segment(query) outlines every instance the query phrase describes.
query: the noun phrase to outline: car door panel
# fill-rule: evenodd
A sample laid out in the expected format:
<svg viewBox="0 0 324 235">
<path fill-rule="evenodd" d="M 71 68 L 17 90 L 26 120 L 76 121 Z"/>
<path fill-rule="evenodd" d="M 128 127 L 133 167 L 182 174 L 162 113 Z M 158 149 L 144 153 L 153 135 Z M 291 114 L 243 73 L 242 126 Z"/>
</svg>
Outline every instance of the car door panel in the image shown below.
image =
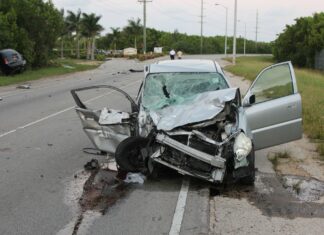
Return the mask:
<svg viewBox="0 0 324 235">
<path fill-rule="evenodd" d="M 299 94 L 294 94 L 289 96 L 273 100 L 258 104 L 253 105 L 245 110 L 245 114 L 247 117 L 248 125 L 251 129 L 254 141 L 255 148 L 256 150 L 280 144 L 295 140 L 301 138 L 302 132 L 301 103 L 301 99 Z"/>
<path fill-rule="evenodd" d="M 275 65 L 273 65 L 263 70 L 252 85 L 243 101 L 244 104 L 248 98 L 255 93 L 257 93 L 257 103 L 256 103 L 244 108 L 244 112 L 248 125 L 251 130 L 253 138 L 255 149 L 256 150 L 284 143 L 298 139 L 302 137 L 302 112 L 301 97 L 297 90 L 297 86 L 293 68 L 290 62 L 286 62 Z M 276 85 L 276 83 L 281 85 Z"/>
<path fill-rule="evenodd" d="M 89 108 L 82 102 L 77 94 L 77 92 L 94 89 L 103 88 L 111 89 L 121 93 L 130 101 L 131 105 L 132 113 L 137 113 L 137 106 L 130 96 L 123 91 L 115 87 L 102 85 L 101 86 L 83 87 L 85 88 L 75 89 L 71 91 L 73 97 L 77 105 L 76 111 L 81 121 L 84 131 L 96 148 L 102 151 L 113 154 L 120 142 L 134 134 L 134 120 L 132 117 L 132 115 L 126 112 L 118 111 L 107 108 L 100 110 L 93 110 Z M 105 115 L 106 121 L 109 120 L 109 124 L 103 123 L 103 112 Z"/>
</svg>

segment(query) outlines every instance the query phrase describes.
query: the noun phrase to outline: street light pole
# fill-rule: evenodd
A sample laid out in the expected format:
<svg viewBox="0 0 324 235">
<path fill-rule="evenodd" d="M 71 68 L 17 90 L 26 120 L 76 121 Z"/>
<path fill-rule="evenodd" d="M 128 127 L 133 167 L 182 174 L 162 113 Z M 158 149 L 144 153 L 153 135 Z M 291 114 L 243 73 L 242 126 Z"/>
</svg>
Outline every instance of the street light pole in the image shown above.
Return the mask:
<svg viewBox="0 0 324 235">
<path fill-rule="evenodd" d="M 218 6 L 223 6 L 221 7 L 225 8 L 226 12 L 226 21 L 225 25 L 226 23 L 225 28 L 225 38 L 224 53 L 227 58 L 227 43 L 228 27 L 228 7 L 225 6 L 221 4 L 216 3 L 215 5 Z"/>
<path fill-rule="evenodd" d="M 237 0 L 235 0 L 234 9 L 234 28 L 233 43 L 233 55 L 232 62 L 234 66 L 236 63 L 236 39 L 237 23 Z"/>
<path fill-rule="evenodd" d="M 245 30 L 244 43 L 244 57 L 246 54 L 246 22 L 244 22 L 245 24 Z"/>
</svg>

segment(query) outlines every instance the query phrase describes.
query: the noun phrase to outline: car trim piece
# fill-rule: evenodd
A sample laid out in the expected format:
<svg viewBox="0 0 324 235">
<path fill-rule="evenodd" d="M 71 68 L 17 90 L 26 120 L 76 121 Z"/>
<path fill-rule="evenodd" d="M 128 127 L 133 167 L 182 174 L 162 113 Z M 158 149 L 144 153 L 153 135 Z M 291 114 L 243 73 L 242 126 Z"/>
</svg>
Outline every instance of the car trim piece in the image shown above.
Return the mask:
<svg viewBox="0 0 324 235">
<path fill-rule="evenodd" d="M 213 166 L 221 168 L 224 168 L 226 160 L 225 159 L 218 156 L 213 156 L 200 151 L 183 144 L 171 138 L 164 134 L 159 133 L 156 137 L 157 142 L 168 146 L 184 153 L 199 160 L 207 163 Z"/>
<path fill-rule="evenodd" d="M 268 130 L 275 128 L 277 128 L 283 126 L 289 125 L 295 123 L 302 122 L 302 118 L 297 118 L 299 119 L 296 119 L 285 122 L 273 125 L 261 128 L 253 130 L 252 129 L 252 134 L 254 134 Z"/>
<path fill-rule="evenodd" d="M 130 101 L 131 105 L 132 112 L 138 112 L 138 107 L 134 100 L 132 99 L 130 95 L 129 95 L 124 91 L 116 87 L 108 85 L 95 85 L 97 86 L 92 86 L 75 89 L 72 89 L 71 92 L 72 96 L 76 103 L 78 107 L 82 108 L 83 109 L 87 109 L 87 108 L 83 102 L 80 99 L 76 92 L 87 90 L 95 89 L 100 88 L 105 88 L 114 90 L 121 93 Z"/>
</svg>

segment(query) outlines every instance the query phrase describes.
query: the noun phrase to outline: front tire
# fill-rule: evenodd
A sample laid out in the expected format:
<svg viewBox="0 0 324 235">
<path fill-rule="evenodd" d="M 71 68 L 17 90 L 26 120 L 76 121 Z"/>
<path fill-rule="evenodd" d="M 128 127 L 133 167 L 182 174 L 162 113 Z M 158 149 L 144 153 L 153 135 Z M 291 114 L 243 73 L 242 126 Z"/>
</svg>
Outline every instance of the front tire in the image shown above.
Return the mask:
<svg viewBox="0 0 324 235">
<path fill-rule="evenodd" d="M 145 168 L 145 162 L 142 156 L 141 155 L 141 149 L 145 148 L 147 145 L 149 141 L 149 139 L 137 136 L 133 136 L 128 138 L 127 138 L 120 143 L 117 148 L 115 152 L 115 159 L 121 170 L 129 172 L 139 172 Z"/>
<path fill-rule="evenodd" d="M 255 152 L 253 147 L 250 153 L 247 157 L 249 164 L 247 167 L 248 169 L 249 175 L 244 177 L 240 179 L 240 182 L 245 185 L 254 185 L 255 179 Z"/>
</svg>

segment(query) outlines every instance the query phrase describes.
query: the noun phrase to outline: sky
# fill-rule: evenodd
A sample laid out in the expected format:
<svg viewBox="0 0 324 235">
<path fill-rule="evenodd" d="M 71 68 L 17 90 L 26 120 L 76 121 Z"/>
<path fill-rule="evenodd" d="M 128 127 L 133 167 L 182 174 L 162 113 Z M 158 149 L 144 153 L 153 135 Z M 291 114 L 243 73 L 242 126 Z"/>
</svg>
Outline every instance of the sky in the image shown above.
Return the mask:
<svg viewBox="0 0 324 235">
<path fill-rule="evenodd" d="M 246 37 L 254 41 L 256 37 L 256 13 L 258 10 L 258 41 L 264 41 L 269 42 L 275 40 L 277 34 L 281 33 L 287 24 L 294 24 L 294 19 L 305 16 L 310 16 L 316 12 L 324 12 L 324 0 L 237 0 L 238 6 L 238 27 L 237 32 L 238 36 L 244 37 L 245 33 L 244 27 L 246 23 Z M 201 0 L 151 0 L 147 5 L 147 27 L 151 27 L 162 31 L 173 32 L 176 28 L 179 32 L 193 35 L 200 35 Z M 102 16 L 100 23 L 105 29 L 102 34 L 110 33 L 110 27 L 123 27 L 127 24 L 127 20 L 133 18 L 143 18 L 143 4 L 135 0 L 51 0 L 58 9 L 62 9 L 76 11 L 79 9 L 83 12 L 88 13 L 94 13 Z M 228 35 L 233 36 L 234 20 L 234 0 L 203 0 L 204 4 L 203 13 L 204 17 L 203 32 L 204 36 L 225 35 L 226 12 L 224 6 L 228 8 Z M 215 6 L 216 2 L 223 6 Z"/>
</svg>

